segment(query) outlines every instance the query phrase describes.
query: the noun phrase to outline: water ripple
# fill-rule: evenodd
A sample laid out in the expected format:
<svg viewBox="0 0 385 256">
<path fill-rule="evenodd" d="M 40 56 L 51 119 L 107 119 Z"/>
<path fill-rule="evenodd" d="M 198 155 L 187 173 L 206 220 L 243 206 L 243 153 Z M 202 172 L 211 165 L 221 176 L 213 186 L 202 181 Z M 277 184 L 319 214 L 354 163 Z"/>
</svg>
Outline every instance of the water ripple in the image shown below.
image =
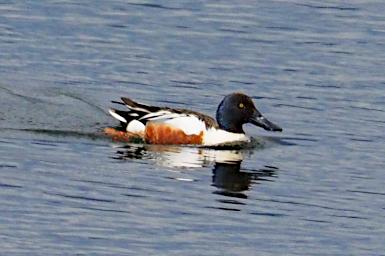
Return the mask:
<svg viewBox="0 0 385 256">
<path fill-rule="evenodd" d="M 109 1 L 88 3 L 70 0 L 52 1 L 1 1 L 0 6 L 0 181 L 0 246 L 2 254 L 56 255 L 65 253 L 77 255 L 107 254 L 118 255 L 136 254 L 167 255 L 254 255 L 256 251 L 262 255 L 382 255 L 384 250 L 384 197 L 384 80 L 384 5 L 379 1 L 324 2 L 308 1 L 203 2 Z M 254 139 L 249 148 L 203 148 L 115 143 L 100 132 L 118 123 L 105 112 L 111 105 L 110 101 L 126 95 L 150 104 L 159 103 L 214 113 L 223 96 L 233 91 L 243 91 L 251 96 L 261 112 L 283 126 L 283 132 L 273 134 L 248 124 L 245 129 Z"/>
<path fill-rule="evenodd" d="M 82 201 L 92 201 L 97 202 L 110 203 L 117 202 L 114 200 L 104 199 L 100 198 L 90 197 L 84 196 L 72 195 L 56 193 L 46 193 L 49 195 L 53 195 L 62 197 L 72 199 L 78 199 Z"/>
</svg>

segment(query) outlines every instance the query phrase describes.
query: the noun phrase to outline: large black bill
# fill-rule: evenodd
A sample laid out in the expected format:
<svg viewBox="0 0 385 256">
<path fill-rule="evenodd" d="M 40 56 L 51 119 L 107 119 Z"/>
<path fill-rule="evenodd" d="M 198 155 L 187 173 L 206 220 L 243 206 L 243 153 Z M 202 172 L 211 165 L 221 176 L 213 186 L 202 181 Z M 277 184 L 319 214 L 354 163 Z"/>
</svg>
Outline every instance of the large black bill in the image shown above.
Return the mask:
<svg viewBox="0 0 385 256">
<path fill-rule="evenodd" d="M 282 128 L 275 124 L 269 121 L 269 120 L 262 116 L 255 116 L 250 119 L 250 123 L 255 124 L 253 125 L 259 126 L 265 129 L 265 130 L 272 131 L 277 131 L 281 132 L 282 130 Z"/>
</svg>

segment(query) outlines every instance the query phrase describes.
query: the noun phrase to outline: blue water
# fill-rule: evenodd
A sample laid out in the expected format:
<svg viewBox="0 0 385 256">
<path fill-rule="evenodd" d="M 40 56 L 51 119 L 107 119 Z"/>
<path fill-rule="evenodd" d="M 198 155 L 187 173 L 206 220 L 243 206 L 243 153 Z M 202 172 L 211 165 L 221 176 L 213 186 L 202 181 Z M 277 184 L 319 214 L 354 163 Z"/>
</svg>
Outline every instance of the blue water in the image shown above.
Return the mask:
<svg viewBox="0 0 385 256">
<path fill-rule="evenodd" d="M 385 255 L 385 162 L 384 158 L 385 102 L 385 4 L 381 1 L 210 1 L 61 1 L 2 1 L 0 5 L 0 246 L 3 255 L 325 255 Z M 192 147 L 138 145 L 116 143 L 102 136 L 102 128 L 118 124 L 106 112 L 112 101 L 124 96 L 149 104 L 193 109 L 213 116 L 222 96 L 234 91 L 242 91 L 252 96 L 259 110 L 267 117 L 284 128 L 283 133 L 269 133 L 248 124 L 244 129 L 258 141 L 256 148 L 239 150 L 200 149 Z"/>
</svg>

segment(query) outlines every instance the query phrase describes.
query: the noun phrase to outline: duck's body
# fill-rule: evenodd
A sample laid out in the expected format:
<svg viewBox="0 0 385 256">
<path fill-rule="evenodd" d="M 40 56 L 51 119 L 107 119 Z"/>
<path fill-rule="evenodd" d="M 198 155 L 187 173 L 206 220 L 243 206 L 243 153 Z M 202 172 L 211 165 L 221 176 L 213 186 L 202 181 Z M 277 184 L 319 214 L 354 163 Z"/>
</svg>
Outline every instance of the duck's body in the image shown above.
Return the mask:
<svg viewBox="0 0 385 256">
<path fill-rule="evenodd" d="M 258 111 L 249 97 L 240 93 L 235 93 L 227 96 L 223 99 L 218 108 L 216 117 L 218 122 L 209 116 L 191 110 L 149 106 L 135 102 L 127 98 L 122 98 L 122 102 L 114 102 L 128 107 L 129 111 L 124 111 L 113 109 L 109 110 L 110 114 L 121 122 L 121 126 L 118 129 L 108 128 L 104 131 L 109 135 L 119 140 L 129 141 L 133 138 L 139 138 L 150 144 L 191 144 L 209 146 L 237 142 L 246 142 L 251 140 L 246 136 L 242 128 L 242 124 L 250 122 L 269 130 L 274 131 L 281 131 L 281 128 L 265 119 Z"/>
</svg>

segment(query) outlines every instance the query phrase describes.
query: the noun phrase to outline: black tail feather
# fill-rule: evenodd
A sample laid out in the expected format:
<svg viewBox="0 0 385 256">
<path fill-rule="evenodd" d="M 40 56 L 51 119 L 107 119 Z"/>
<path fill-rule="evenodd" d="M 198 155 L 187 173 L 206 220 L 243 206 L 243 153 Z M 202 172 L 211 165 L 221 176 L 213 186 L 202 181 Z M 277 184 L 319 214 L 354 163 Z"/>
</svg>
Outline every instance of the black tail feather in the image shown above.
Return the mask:
<svg viewBox="0 0 385 256">
<path fill-rule="evenodd" d="M 150 106 L 144 104 L 138 103 L 128 98 L 122 97 L 121 99 L 125 104 L 129 108 L 133 111 L 138 112 L 145 112 L 150 113 L 158 111 L 162 109 L 160 107 Z"/>
<path fill-rule="evenodd" d="M 111 101 L 112 103 L 122 105 L 126 105 L 122 102 L 118 101 Z"/>
</svg>

